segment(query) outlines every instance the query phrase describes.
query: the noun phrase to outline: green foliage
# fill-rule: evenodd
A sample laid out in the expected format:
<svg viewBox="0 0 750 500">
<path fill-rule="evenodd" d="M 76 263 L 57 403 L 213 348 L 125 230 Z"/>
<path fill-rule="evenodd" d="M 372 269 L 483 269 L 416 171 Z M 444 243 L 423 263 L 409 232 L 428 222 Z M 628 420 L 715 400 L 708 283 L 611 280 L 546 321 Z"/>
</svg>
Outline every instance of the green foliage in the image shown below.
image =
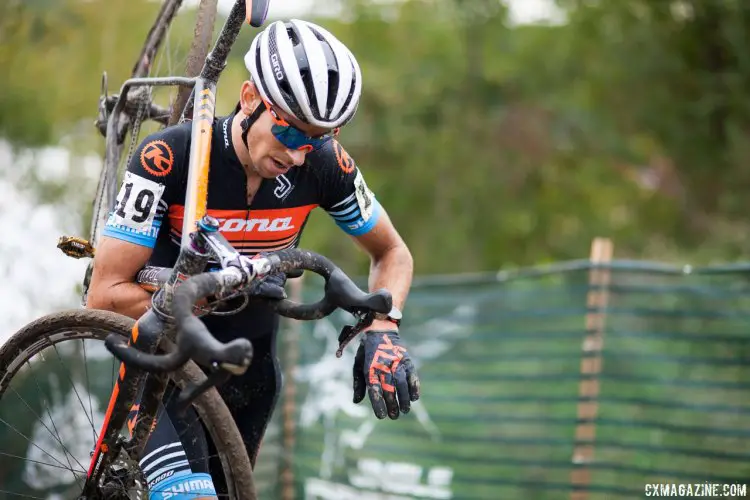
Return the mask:
<svg viewBox="0 0 750 500">
<path fill-rule="evenodd" d="M 740 258 L 744 250 L 744 195 L 750 183 L 750 170 L 746 169 L 749 61 L 744 49 L 750 23 L 750 4 L 737 0 L 680 2 L 599 2 L 558 0 L 568 13 L 567 25 L 510 26 L 501 3 L 494 0 L 413 0 L 390 4 L 349 0 L 346 20 L 318 19 L 351 47 L 362 65 L 365 91 L 357 118 L 342 133 L 342 140 L 414 253 L 417 273 L 492 269 L 586 256 L 592 236 L 612 236 L 619 256 L 704 261 Z M 102 142 L 90 125 L 95 114 L 102 70 L 108 71 L 112 93 L 128 75 L 159 4 L 154 2 L 125 0 L 66 2 L 5 2 L 0 9 L 0 62 L 5 70 L 0 86 L 0 134 L 16 146 L 39 146 L 63 141 L 83 151 L 100 150 Z M 366 258 L 341 241 L 344 237 L 326 215 L 314 214 L 302 245 L 324 252 L 350 270 L 366 271 Z M 218 112 L 229 113 L 246 74 L 242 58 L 256 30 L 243 28 L 218 88 Z M 179 72 L 193 31 L 190 11 L 180 14 L 170 37 L 170 52 L 178 54 L 159 66 L 159 73 Z M 88 206 L 91 193 L 79 193 L 81 206 Z"/>
<path fill-rule="evenodd" d="M 9 3 L 0 20 L 0 59 L 5 77 L 0 94 L 0 133 L 19 146 L 42 146 L 56 142 L 80 120 L 93 121 L 100 87 L 100 74 L 106 68 L 113 82 L 121 82 L 128 74 L 145 35 L 146 22 L 155 16 L 159 5 L 144 0 L 124 2 L 81 2 L 67 0 L 53 3 Z M 134 28 L 143 25 L 143 31 Z"/>
<path fill-rule="evenodd" d="M 674 236 L 683 244 L 696 245 L 712 239 L 717 257 L 737 257 L 744 249 L 728 233 L 744 230 L 745 194 L 748 184 L 748 173 L 744 160 L 747 150 L 748 104 L 746 96 L 750 73 L 746 48 L 750 25 L 750 5 L 739 0 L 684 2 L 594 2 L 564 1 L 558 2 L 571 8 L 565 39 L 574 53 L 582 55 L 577 64 L 585 76 L 589 97 L 589 111 L 608 116 L 609 128 L 620 138 L 610 154 L 624 157 L 618 149 L 638 154 L 643 161 L 655 163 L 658 157 L 669 158 L 669 172 L 662 172 L 663 190 L 675 197 L 684 224 Z"/>
</svg>

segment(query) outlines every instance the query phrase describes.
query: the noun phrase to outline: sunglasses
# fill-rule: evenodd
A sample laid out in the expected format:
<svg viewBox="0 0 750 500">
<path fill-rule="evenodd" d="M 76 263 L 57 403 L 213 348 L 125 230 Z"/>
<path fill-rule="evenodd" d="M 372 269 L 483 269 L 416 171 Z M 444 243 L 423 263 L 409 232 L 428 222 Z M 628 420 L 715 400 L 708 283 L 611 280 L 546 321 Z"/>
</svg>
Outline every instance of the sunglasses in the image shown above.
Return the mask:
<svg viewBox="0 0 750 500">
<path fill-rule="evenodd" d="M 337 128 L 327 134 L 316 137 L 311 137 L 289 123 L 281 117 L 272 109 L 271 104 L 264 99 L 263 102 L 272 117 L 274 124 L 271 129 L 273 136 L 288 149 L 310 152 L 318 149 L 324 146 L 338 131 Z"/>
</svg>

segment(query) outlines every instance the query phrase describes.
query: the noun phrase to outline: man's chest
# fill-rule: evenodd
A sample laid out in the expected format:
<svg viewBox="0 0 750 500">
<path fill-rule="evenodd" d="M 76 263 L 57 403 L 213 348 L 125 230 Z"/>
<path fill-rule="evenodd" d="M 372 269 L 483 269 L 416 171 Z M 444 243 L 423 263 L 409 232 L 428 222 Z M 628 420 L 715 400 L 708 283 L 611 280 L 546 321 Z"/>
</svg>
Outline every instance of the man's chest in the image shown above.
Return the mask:
<svg viewBox="0 0 750 500">
<path fill-rule="evenodd" d="M 316 192 L 308 185 L 300 182 L 292 176 L 283 175 L 273 180 L 265 180 L 252 192 L 252 200 L 248 202 L 248 186 L 244 177 L 209 179 L 207 213 L 219 221 L 220 232 L 243 254 L 254 254 L 259 252 L 277 250 L 296 246 L 304 226 L 310 213 L 316 206 Z M 184 215 L 184 204 L 175 204 L 169 207 L 169 225 L 173 241 L 180 237 Z"/>
</svg>

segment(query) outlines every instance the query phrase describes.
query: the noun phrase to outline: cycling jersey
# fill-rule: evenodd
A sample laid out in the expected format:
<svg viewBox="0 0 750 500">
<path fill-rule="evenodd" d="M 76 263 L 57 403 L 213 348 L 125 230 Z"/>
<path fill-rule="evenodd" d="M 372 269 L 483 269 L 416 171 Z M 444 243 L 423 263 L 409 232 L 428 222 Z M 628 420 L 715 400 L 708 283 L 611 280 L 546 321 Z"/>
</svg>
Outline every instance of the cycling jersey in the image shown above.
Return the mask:
<svg viewBox="0 0 750 500">
<path fill-rule="evenodd" d="M 206 212 L 220 220 L 220 232 L 242 253 L 248 255 L 298 246 L 299 240 L 310 213 L 318 206 L 326 210 L 340 228 L 350 235 L 361 235 L 370 231 L 378 221 L 382 209 L 353 160 L 337 141 L 332 140 L 320 149 L 308 154 L 304 165 L 290 170 L 274 179 L 263 179 L 251 203 L 247 204 L 246 173 L 234 149 L 231 133 L 231 122 L 233 115 L 214 120 Z M 117 204 L 102 234 L 153 249 L 149 265 L 172 267 L 178 255 L 184 212 L 188 161 L 191 142 L 191 123 L 185 123 L 156 133 L 146 138 L 131 159 L 117 199 Z M 238 314 L 227 316 L 209 316 L 204 320 L 211 331 L 247 329 L 247 325 L 258 325 L 263 307 L 249 307 Z"/>
<path fill-rule="evenodd" d="M 221 233 L 244 255 L 296 247 L 312 210 L 319 206 L 327 211 L 342 230 L 351 235 L 362 235 L 373 229 L 383 210 L 354 162 L 338 142 L 333 139 L 318 150 L 307 154 L 305 164 L 273 179 L 263 179 L 250 204 L 247 200 L 247 175 L 234 149 L 231 133 L 233 115 L 214 119 L 211 151 L 207 203 L 207 213 L 219 219 Z M 189 155 L 191 144 L 191 122 L 164 129 L 147 137 L 136 150 L 130 161 L 118 195 L 116 205 L 107 222 L 103 235 L 154 249 L 148 265 L 172 267 L 178 255 L 184 215 Z M 279 382 L 274 346 L 278 317 L 261 303 L 252 303 L 239 313 L 228 316 L 207 316 L 202 319 L 210 331 L 223 342 L 242 336 L 253 339 L 257 351 L 250 371 L 263 378 L 230 381 L 219 389 L 235 417 L 252 461 L 276 400 Z M 169 469 L 150 467 L 161 471 L 148 477 L 178 479 Z M 172 460 L 183 468 L 187 467 L 185 457 L 174 450 Z M 177 436 L 169 427 L 157 425 L 154 435 L 165 432 L 170 436 Z M 262 403 L 250 404 L 251 392 L 262 399 Z M 145 460 L 154 448 L 152 436 L 146 449 Z M 190 478 L 179 473 L 179 480 L 189 482 Z M 160 443 L 161 450 L 170 450 L 169 444 Z M 204 469 L 193 469 L 192 474 L 203 473 Z M 258 346 L 266 346 L 266 352 L 258 352 Z M 204 481 L 205 477 L 196 475 L 193 479 Z M 167 498 L 152 494 L 151 498 Z"/>
<path fill-rule="evenodd" d="M 318 150 L 309 153 L 303 166 L 294 168 L 272 180 L 264 179 L 251 203 L 247 204 L 246 173 L 236 153 L 231 139 L 231 116 L 215 120 L 211 153 L 208 191 L 207 212 L 220 220 L 220 231 L 241 253 L 250 254 L 296 247 L 311 210 L 319 206 L 325 209 L 345 232 L 352 235 L 365 234 L 376 224 L 382 208 L 367 186 L 359 169 L 337 141 L 332 140 Z M 191 141 L 191 123 L 186 123 L 159 132 L 148 137 L 133 156 L 117 200 L 117 208 L 108 220 L 104 234 L 140 245 L 154 248 L 153 265 L 172 265 L 177 255 L 183 222 L 188 160 Z"/>
</svg>

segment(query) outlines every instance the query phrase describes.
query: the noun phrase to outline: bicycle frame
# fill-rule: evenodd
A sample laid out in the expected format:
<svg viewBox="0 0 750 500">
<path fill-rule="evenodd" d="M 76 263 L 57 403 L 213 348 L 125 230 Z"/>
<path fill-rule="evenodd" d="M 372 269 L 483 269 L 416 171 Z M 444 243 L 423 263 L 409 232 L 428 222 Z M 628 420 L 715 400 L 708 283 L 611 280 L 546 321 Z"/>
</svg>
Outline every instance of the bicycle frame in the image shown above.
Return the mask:
<svg viewBox="0 0 750 500">
<path fill-rule="evenodd" d="M 132 329 L 130 344 L 145 352 L 155 353 L 164 335 L 174 340 L 175 327 L 170 322 L 171 301 L 176 287 L 191 276 L 204 270 L 208 257 L 190 248 L 191 234 L 197 230 L 197 223 L 206 213 L 207 195 L 213 120 L 215 115 L 215 100 L 217 81 L 226 64 L 227 57 L 238 35 L 246 15 L 245 0 L 238 0 L 233 7 L 212 50 L 206 60 L 200 75 L 194 78 L 135 78 L 127 80 L 122 86 L 120 97 L 107 123 L 106 146 L 104 167 L 107 172 L 116 172 L 122 146 L 120 135 L 125 133 L 119 119 L 126 103 L 128 90 L 134 87 L 160 85 L 181 85 L 194 87 L 191 96 L 183 111 L 183 118 L 192 106 L 192 139 L 188 170 L 188 180 L 181 246 L 177 261 L 167 282 L 154 296 L 153 308 L 138 320 Z M 167 388 L 168 375 L 149 374 L 121 363 L 99 436 L 91 458 L 86 485 L 83 492 L 84 496 L 96 493 L 102 475 L 120 456 L 120 452 L 124 447 L 131 460 L 138 461 L 149 435 L 160 402 Z M 115 202 L 116 179 L 108 179 L 105 194 L 106 208 L 97 224 L 102 227 Z M 142 395 L 135 422 L 126 422 L 131 431 L 130 440 L 124 441 L 119 435 L 139 395 L 140 390 Z"/>
</svg>

